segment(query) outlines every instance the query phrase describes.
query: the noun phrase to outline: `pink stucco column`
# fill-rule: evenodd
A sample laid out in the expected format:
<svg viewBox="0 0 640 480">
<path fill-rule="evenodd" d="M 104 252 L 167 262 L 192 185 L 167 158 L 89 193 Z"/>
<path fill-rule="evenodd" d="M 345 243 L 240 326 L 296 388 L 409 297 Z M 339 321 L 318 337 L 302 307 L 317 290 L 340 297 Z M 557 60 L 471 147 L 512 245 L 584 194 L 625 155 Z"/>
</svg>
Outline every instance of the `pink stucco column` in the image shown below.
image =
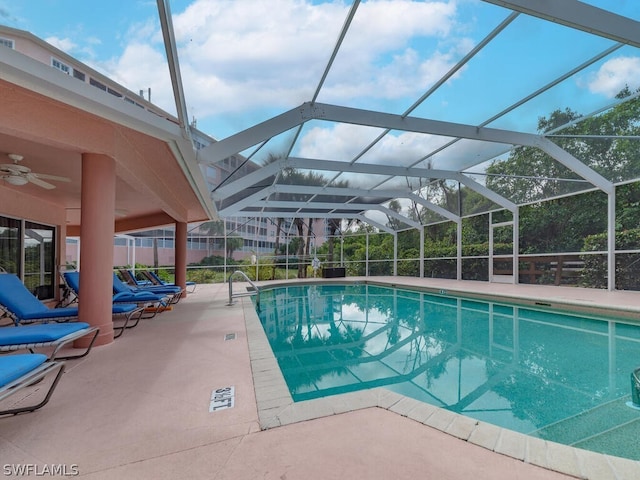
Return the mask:
<svg viewBox="0 0 640 480">
<path fill-rule="evenodd" d="M 80 289 L 79 314 L 80 320 L 100 328 L 100 333 L 94 345 L 103 345 L 113 342 L 112 302 L 113 290 L 113 240 L 115 231 L 114 222 L 116 176 L 115 171 L 115 161 L 109 156 L 98 154 L 84 153 L 82 157 L 81 220 L 80 233 L 82 247 L 80 253 Z M 83 340 L 76 341 L 76 346 L 82 346 Z"/>
<path fill-rule="evenodd" d="M 186 297 L 186 279 L 187 257 L 187 223 L 181 222 L 175 222 L 175 283 L 183 289 L 182 297 Z"/>
</svg>

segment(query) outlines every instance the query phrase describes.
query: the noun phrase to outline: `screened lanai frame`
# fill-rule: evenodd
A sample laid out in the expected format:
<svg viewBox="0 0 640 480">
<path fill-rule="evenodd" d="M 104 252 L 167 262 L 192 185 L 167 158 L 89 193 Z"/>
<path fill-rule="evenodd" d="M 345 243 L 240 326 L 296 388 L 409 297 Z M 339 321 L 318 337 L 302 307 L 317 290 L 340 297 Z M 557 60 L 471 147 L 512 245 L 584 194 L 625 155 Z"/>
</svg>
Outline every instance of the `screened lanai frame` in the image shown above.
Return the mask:
<svg viewBox="0 0 640 480">
<path fill-rule="evenodd" d="M 571 185 L 574 195 L 595 189 L 607 194 L 607 288 L 615 289 L 615 185 L 639 180 L 640 172 L 621 178 L 588 165 L 589 159 L 578 158 L 560 145 L 573 124 L 601 115 L 617 105 L 636 99 L 638 92 L 616 100 L 590 99 L 582 104 L 589 109 L 579 117 L 542 134 L 536 131 L 537 113 L 568 107 L 557 103 L 543 111 L 537 102 L 564 94 L 582 77 L 591 75 L 607 61 L 624 56 L 640 57 L 640 21 L 613 11 L 619 6 L 602 1 L 581 2 L 574 0 L 552 2 L 485 0 L 479 9 L 502 9 L 502 20 L 488 30 L 486 36 L 461 55 L 456 63 L 407 106 L 371 109 L 357 98 L 347 106 L 322 101 L 330 96 L 334 71 L 346 67 L 339 62 L 342 49 L 353 48 L 352 29 L 362 28 L 362 17 L 357 16 L 364 2 L 354 1 L 323 71 L 306 102 L 201 149 L 197 155 L 202 165 L 214 165 L 235 154 L 263 166 L 247 175 L 232 174 L 211 189 L 220 217 L 242 217 L 355 219 L 393 235 L 397 246 L 397 232 L 410 227 L 418 230 L 423 240 L 425 227 L 445 220 L 457 223 L 457 279 L 462 277 L 461 221 L 480 212 L 466 213 L 449 209 L 424 195 L 425 186 L 434 181 L 454 182 L 480 195 L 488 203 L 484 213 L 503 209 L 511 213 L 513 273 L 490 280 L 518 282 L 519 207 L 533 202 L 508 198 L 486 187 L 486 168 L 522 146 L 542 152 L 559 164 L 563 177 L 549 180 Z M 478 100 L 482 82 L 456 96 L 444 94 L 464 71 L 486 76 L 492 60 L 510 43 L 516 44 L 522 57 L 558 54 L 516 34 L 526 28 L 553 29 L 567 44 L 557 46 L 563 61 L 551 63 L 534 82 L 528 72 L 518 72 L 523 58 L 500 58 L 503 73 L 514 88 L 505 91 L 496 105 Z M 348 128 L 354 145 L 346 156 L 317 152 L 318 156 L 305 155 L 304 137 L 322 129 L 329 133 Z M 389 207 L 392 200 L 399 200 L 405 205 L 412 202 L 432 212 L 433 222 L 422 223 Z M 438 108 L 444 98 L 462 103 L 475 101 L 482 107 L 466 113 L 463 108 Z M 424 276 L 424 241 L 420 242 L 420 276 Z M 309 185 L 304 179 L 316 175 L 322 179 L 321 185 Z M 397 219 L 400 230 L 385 224 L 385 218 Z M 508 71 L 504 64 L 517 59 L 518 67 Z M 525 118 L 517 130 L 511 128 L 517 118 Z M 395 248 L 393 274 L 397 274 L 397 252 Z M 619 136 L 635 143 L 640 136 Z M 596 136 L 579 140 L 583 142 L 598 140 Z M 540 197 L 537 202 L 553 199 Z"/>
</svg>

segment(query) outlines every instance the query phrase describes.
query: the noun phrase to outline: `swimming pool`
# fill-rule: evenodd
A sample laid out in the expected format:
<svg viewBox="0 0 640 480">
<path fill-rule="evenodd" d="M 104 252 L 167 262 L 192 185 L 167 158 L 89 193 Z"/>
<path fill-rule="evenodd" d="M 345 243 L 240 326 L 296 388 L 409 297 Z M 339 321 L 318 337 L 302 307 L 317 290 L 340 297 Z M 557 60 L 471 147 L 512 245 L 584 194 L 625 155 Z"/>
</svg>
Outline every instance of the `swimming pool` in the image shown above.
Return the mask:
<svg viewBox="0 0 640 480">
<path fill-rule="evenodd" d="M 620 320 L 562 313 L 534 308 L 368 284 L 328 285 L 319 284 L 282 287 L 261 291 L 258 315 L 294 402 L 378 387 L 384 387 L 400 394 L 470 417 L 540 438 L 586 449 L 633 459 L 640 459 L 637 443 L 640 432 L 640 411 L 627 407 L 630 397 L 630 374 L 640 363 L 640 327 Z"/>
</svg>

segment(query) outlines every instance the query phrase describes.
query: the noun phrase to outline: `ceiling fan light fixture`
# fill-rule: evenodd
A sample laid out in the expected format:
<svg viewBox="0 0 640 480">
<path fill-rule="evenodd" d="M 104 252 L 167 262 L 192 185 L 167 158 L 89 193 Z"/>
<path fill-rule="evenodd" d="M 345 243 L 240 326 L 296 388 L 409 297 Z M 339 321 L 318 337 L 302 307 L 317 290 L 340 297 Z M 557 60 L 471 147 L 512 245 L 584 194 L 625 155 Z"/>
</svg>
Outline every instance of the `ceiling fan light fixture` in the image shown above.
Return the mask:
<svg viewBox="0 0 640 480">
<path fill-rule="evenodd" d="M 4 180 L 11 185 L 20 186 L 26 185 L 28 183 L 28 179 L 18 175 L 10 175 L 5 177 L 4 176 Z"/>
</svg>

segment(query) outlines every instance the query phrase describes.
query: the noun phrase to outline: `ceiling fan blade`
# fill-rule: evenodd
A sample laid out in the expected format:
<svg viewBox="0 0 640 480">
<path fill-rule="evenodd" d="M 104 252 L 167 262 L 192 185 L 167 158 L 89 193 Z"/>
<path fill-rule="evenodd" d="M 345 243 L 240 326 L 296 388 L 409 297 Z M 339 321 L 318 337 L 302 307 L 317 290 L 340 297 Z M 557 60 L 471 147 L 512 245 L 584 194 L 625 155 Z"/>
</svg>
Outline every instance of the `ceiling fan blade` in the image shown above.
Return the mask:
<svg viewBox="0 0 640 480">
<path fill-rule="evenodd" d="M 21 174 L 30 173 L 30 168 L 15 164 L 0 164 L 0 171 L 1 171 L 12 174 L 17 174 L 15 175 Z"/>
<path fill-rule="evenodd" d="M 70 178 L 66 177 L 52 175 L 39 173 L 31 173 L 31 176 L 36 177 L 34 178 L 44 179 L 62 182 L 70 182 L 71 180 Z"/>
<path fill-rule="evenodd" d="M 30 182 L 36 185 L 46 189 L 54 189 L 56 185 L 53 185 L 40 179 L 36 176 L 32 174 L 27 174 L 26 177 Z"/>
</svg>

